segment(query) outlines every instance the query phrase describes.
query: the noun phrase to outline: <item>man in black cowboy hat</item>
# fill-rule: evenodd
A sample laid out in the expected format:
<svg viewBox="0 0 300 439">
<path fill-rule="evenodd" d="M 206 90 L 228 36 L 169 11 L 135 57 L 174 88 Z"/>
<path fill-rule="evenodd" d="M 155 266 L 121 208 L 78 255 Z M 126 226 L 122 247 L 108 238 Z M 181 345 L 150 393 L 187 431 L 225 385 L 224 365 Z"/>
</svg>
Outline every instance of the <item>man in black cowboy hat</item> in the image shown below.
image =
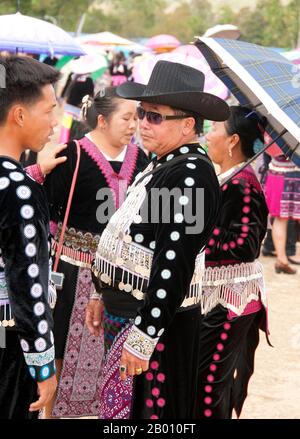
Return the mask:
<svg viewBox="0 0 300 439">
<path fill-rule="evenodd" d="M 197 418 L 197 400 L 201 397 L 198 393 L 197 378 L 199 347 L 200 302 L 202 273 L 204 267 L 203 248 L 212 230 L 219 208 L 219 186 L 212 164 L 198 141 L 203 119 L 222 121 L 228 119 L 229 111 L 227 104 L 219 98 L 204 92 L 204 75 L 199 71 L 181 64 L 159 61 L 152 72 L 148 85 L 125 83 L 117 88 L 117 93 L 124 98 L 140 101 L 137 111 L 143 145 L 157 156 L 134 182 L 122 207 L 115 213 L 101 237 L 93 270 L 98 279 L 96 290 L 102 293 L 101 301 L 94 300 L 94 312 L 90 311 L 87 316 L 87 324 L 94 334 L 98 334 L 99 310 L 104 307 L 104 337 L 113 339 L 111 347 L 107 349 L 103 369 L 108 371 L 101 384 L 102 398 L 101 416 L 107 418 L 120 417 L 145 418 Z M 118 322 L 113 335 L 109 332 L 112 322 Z M 115 395 L 116 406 L 112 409 L 111 402 L 112 391 Z"/>
</svg>

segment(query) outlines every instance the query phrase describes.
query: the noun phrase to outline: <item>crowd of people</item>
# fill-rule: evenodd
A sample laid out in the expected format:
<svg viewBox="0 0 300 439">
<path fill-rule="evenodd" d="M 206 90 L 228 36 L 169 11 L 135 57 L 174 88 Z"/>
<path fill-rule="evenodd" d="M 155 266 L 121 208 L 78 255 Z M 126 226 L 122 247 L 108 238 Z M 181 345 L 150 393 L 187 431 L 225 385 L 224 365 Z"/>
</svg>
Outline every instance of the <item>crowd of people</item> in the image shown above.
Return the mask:
<svg viewBox="0 0 300 439">
<path fill-rule="evenodd" d="M 299 221 L 300 171 L 282 155 L 272 157 L 262 181 L 247 162 L 263 144 L 266 120 L 251 108 L 229 105 L 223 100 L 204 91 L 205 74 L 186 65 L 162 61 L 156 63 L 147 86 L 128 80 L 130 74 L 122 56 L 118 54 L 110 65 L 111 84 L 95 92 L 93 81 L 86 75 L 66 85 L 66 112 L 72 115 L 72 128 L 64 142 L 25 168 L 20 160 L 28 150 L 35 155 L 43 149 L 57 124 L 55 116 L 56 99 L 54 88 L 60 74 L 54 67 L 30 58 L 10 56 L 0 58 L 6 72 L 6 88 L 0 89 L 0 146 L 0 321 L 6 335 L 6 347 L 0 346 L 0 419 L 22 419 L 97 416 L 102 419 L 229 419 L 235 413 L 239 418 L 246 396 L 261 328 L 269 341 L 267 298 L 262 267 L 258 259 L 263 241 L 265 253 L 276 254 L 276 273 L 296 274 L 290 264 L 299 264 L 294 252 L 287 254 L 288 220 Z M 205 149 L 199 142 L 204 120 L 212 121 Z M 271 221 L 274 249 L 268 250 L 265 237 Z"/>
</svg>

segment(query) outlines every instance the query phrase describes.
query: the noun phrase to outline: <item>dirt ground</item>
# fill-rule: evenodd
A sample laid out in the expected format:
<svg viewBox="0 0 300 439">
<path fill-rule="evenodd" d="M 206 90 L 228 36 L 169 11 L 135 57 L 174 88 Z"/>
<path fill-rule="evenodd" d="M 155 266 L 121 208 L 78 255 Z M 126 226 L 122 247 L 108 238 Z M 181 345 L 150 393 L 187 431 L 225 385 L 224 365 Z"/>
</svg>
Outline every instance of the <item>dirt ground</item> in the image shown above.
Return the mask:
<svg viewBox="0 0 300 439">
<path fill-rule="evenodd" d="M 276 274 L 274 268 L 275 259 L 270 257 L 260 257 L 265 270 L 265 278 L 268 295 L 270 337 L 273 348 L 268 345 L 262 332 L 261 334 L 260 343 L 256 352 L 255 370 L 250 382 L 248 390 L 248 396 L 240 419 L 300 419 L 300 265 L 296 275 Z M 300 249 L 298 245 L 296 254 L 300 254 Z"/>
</svg>

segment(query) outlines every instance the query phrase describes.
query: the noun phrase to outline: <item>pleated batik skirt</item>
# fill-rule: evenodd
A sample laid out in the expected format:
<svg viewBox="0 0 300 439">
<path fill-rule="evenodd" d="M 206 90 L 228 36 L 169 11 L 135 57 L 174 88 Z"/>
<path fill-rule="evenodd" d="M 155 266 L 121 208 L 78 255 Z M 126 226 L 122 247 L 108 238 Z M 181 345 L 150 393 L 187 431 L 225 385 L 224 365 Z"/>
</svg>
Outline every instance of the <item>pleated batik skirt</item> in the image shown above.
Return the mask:
<svg viewBox="0 0 300 439">
<path fill-rule="evenodd" d="M 125 381 L 121 381 L 119 375 L 119 368 L 123 345 L 133 322 L 128 319 L 117 320 L 123 317 L 110 315 L 106 312 L 104 318 L 104 336 L 106 340 L 106 352 L 101 370 L 100 395 L 100 410 L 99 417 L 103 419 L 194 419 L 200 416 L 199 403 L 199 375 L 198 371 L 200 358 L 200 324 L 201 320 L 200 307 L 190 309 L 176 313 L 172 323 L 160 339 L 151 358 L 148 371 L 134 378 L 128 377 Z"/>
</svg>

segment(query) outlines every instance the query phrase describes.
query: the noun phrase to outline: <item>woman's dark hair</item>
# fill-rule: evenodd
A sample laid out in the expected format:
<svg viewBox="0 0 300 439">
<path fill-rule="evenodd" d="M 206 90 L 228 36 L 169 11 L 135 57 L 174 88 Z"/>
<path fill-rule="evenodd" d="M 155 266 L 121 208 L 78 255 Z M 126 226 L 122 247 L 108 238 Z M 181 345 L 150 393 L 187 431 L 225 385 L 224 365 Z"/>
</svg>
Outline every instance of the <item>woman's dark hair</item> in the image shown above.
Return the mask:
<svg viewBox="0 0 300 439">
<path fill-rule="evenodd" d="M 119 102 L 121 98 L 116 94 L 116 87 L 107 87 L 100 90 L 95 96 L 91 103 L 91 106 L 87 109 L 85 121 L 89 128 L 94 129 L 97 127 L 98 121 L 98 116 L 102 114 L 105 119 L 108 119 L 116 110 L 118 106 Z"/>
<path fill-rule="evenodd" d="M 230 106 L 230 117 L 226 120 L 225 125 L 226 130 L 229 135 L 238 134 L 240 138 L 241 148 L 242 152 L 246 158 L 251 158 L 255 154 L 254 147 L 254 143 L 258 138 L 263 144 L 264 140 L 264 131 L 267 121 L 265 117 L 261 116 L 255 111 L 251 110 L 250 108 L 239 106 Z"/>
<path fill-rule="evenodd" d="M 28 57 L 14 56 L 9 56 L 5 57 L 0 57 L 0 124 L 4 123 L 7 117 L 8 112 L 13 104 L 18 103 L 30 105 L 38 101 L 42 94 L 42 87 L 49 84 L 54 84 L 59 78 L 60 74 L 57 70 L 50 66 Z"/>
</svg>

